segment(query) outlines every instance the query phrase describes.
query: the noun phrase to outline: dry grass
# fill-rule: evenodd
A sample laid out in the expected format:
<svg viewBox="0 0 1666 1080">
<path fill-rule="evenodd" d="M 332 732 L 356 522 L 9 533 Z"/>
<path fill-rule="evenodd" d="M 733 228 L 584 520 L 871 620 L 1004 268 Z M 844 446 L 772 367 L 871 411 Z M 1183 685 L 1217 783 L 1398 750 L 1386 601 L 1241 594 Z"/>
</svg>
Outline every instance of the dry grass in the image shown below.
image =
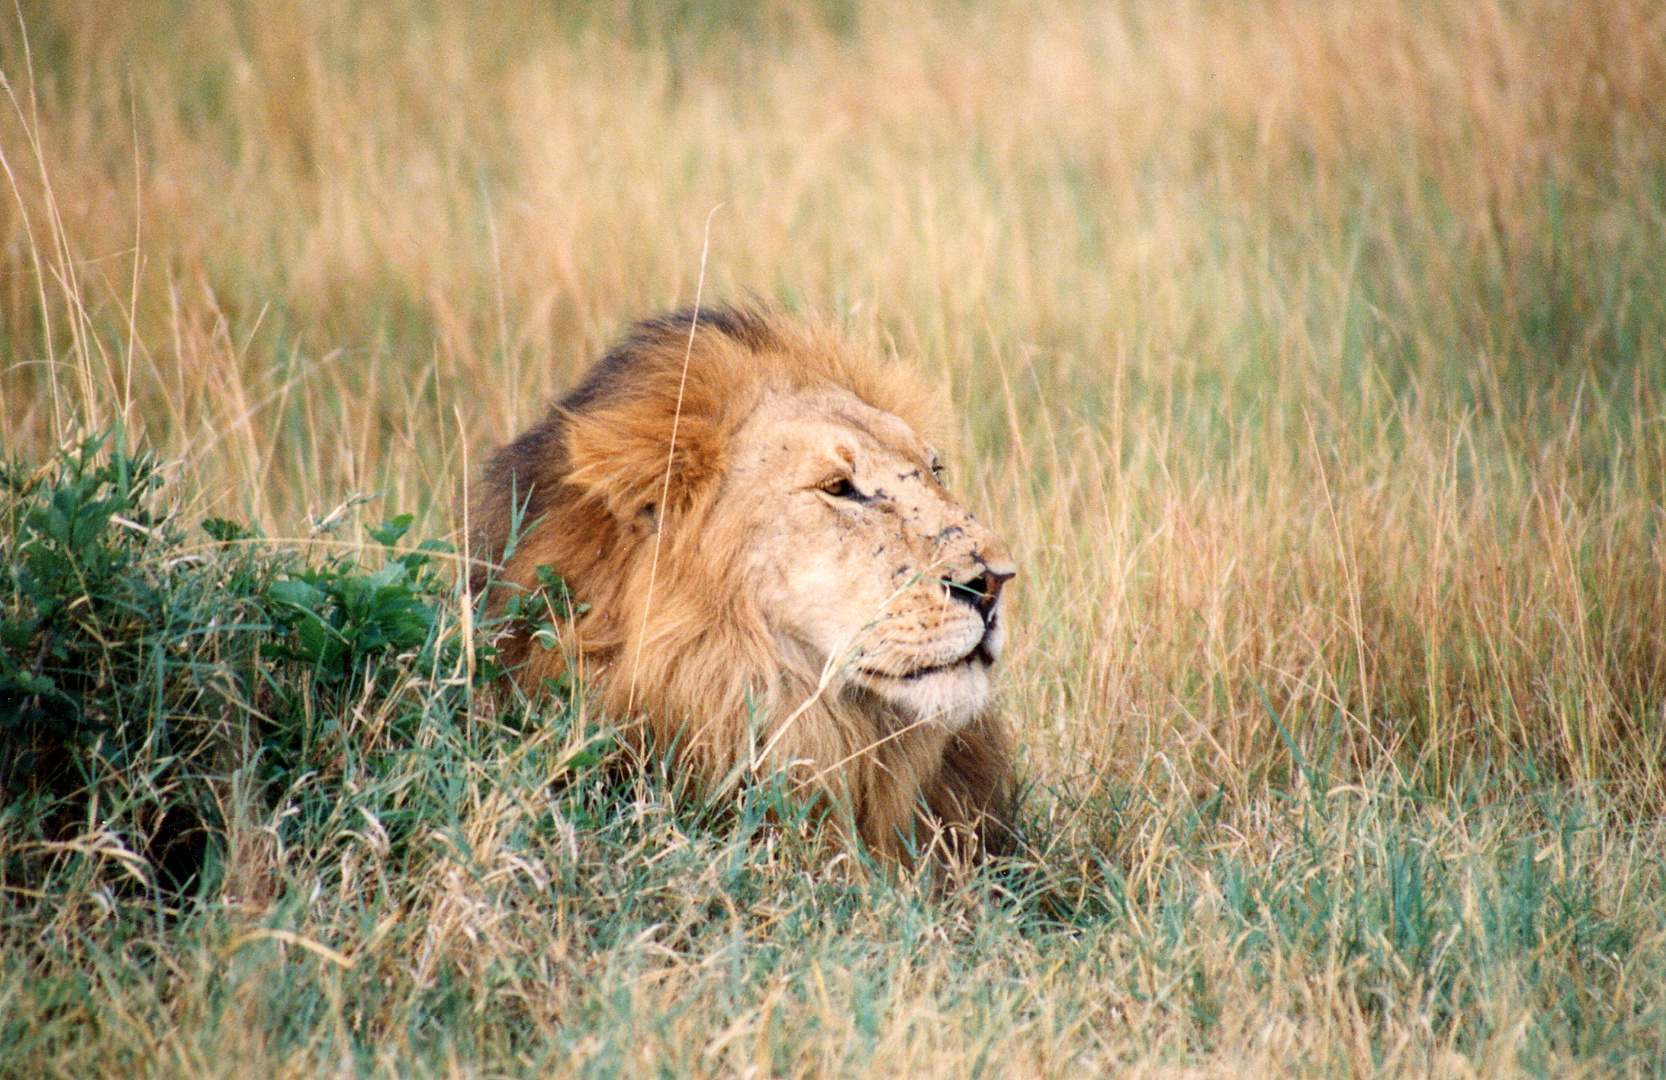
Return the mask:
<svg viewBox="0 0 1666 1080">
<path fill-rule="evenodd" d="M 630 317 L 693 299 L 753 290 L 828 313 L 942 374 L 963 417 L 955 484 L 1021 556 L 1006 699 L 1024 734 L 1041 865 L 1074 930 L 1039 929 L 1017 908 L 946 905 L 809 881 L 745 845 L 656 823 L 607 843 L 531 827 L 486 784 L 435 831 L 470 831 L 467 859 L 441 844 L 375 889 L 293 851 L 282 904 L 206 919 L 201 941 L 158 946 L 165 975 L 124 976 L 132 957 L 65 915 L 54 978 L 112 988 L 84 1057 L 48 1040 L 28 1068 L 65 1075 L 404 1074 L 949 1075 L 1068 1075 L 1115 1066 L 1138 1075 L 1497 1075 L 1666 1069 L 1660 815 L 1666 734 L 1666 12 L 1645 0 L 1466 4 L 939 2 L 506 4 L 481 12 L 411 1 L 202 5 L 29 2 L 0 28 L 6 189 L 0 219 L 0 445 L 26 459 L 118 420 L 174 463 L 188 519 L 219 513 L 292 537 L 354 492 L 417 514 L 420 535 L 447 534 L 460 487 L 487 449 L 527 422 Z M 8 1025 L 60 1014 L 21 991 L 15 955 L 0 990 Z M 246 932 L 252 925 L 338 943 L 352 969 Z M 607 914 L 630 889 L 648 886 L 672 914 Z M 1432 912 L 1426 934 L 1404 919 L 1414 880 Z M 531 773 L 514 796 L 543 799 Z"/>
</svg>

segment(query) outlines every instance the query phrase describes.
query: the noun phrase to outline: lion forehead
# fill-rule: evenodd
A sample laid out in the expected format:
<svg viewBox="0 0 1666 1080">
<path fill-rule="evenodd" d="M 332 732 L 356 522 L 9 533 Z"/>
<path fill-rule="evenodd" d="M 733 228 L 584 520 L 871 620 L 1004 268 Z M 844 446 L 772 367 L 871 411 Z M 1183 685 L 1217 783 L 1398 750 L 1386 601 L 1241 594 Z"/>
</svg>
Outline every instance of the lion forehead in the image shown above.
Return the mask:
<svg viewBox="0 0 1666 1080">
<path fill-rule="evenodd" d="M 775 469 L 791 465 L 811 472 L 829 467 L 877 466 L 889 459 L 913 469 L 923 467 L 929 470 L 938 455 L 918 431 L 900 417 L 871 406 L 843 388 L 830 385 L 764 395 L 737 436 L 733 462 L 738 471 L 760 467 Z"/>
</svg>

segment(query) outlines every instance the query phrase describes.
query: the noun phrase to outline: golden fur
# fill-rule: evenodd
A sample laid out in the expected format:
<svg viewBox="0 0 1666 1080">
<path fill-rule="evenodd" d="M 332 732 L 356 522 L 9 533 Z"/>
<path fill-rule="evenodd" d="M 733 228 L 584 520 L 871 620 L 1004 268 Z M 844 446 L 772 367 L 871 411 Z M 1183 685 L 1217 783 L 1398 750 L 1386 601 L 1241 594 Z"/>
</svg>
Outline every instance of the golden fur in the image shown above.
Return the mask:
<svg viewBox="0 0 1666 1080">
<path fill-rule="evenodd" d="M 473 511 L 474 588 L 490 590 L 490 609 L 539 588 L 538 567 L 549 566 L 567 583 L 583 610 L 560 624 L 564 647 L 547 648 L 518 627 L 501 642 L 514 677 L 531 693 L 576 657 L 602 705 L 638 753 L 662 755 L 707 798 L 749 775 L 786 770 L 801 794 L 823 801 L 873 852 L 905 863 L 926 846 L 957 858 L 1006 846 L 1012 781 L 1009 735 L 989 705 L 988 671 L 1002 644 L 999 591 L 1014 571 L 1005 548 L 940 486 L 935 453 L 922 437 L 938 428 L 931 394 L 911 372 L 850 350 L 829 333 L 759 308 L 718 308 L 644 321 L 534 427 L 495 454 L 476 493 Z"/>
</svg>

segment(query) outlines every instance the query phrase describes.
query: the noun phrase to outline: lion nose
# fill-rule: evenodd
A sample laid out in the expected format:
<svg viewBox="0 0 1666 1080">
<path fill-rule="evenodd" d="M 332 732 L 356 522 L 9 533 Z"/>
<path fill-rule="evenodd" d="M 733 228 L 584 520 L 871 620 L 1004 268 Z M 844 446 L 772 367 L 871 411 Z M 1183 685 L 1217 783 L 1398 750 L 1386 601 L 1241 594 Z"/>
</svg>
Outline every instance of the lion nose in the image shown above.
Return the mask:
<svg viewBox="0 0 1666 1080">
<path fill-rule="evenodd" d="M 945 581 L 949 595 L 973 607 L 987 623 L 995 607 L 1004 584 L 1014 576 L 1015 571 L 1004 567 L 998 568 L 985 568 L 983 572 L 964 582 Z"/>
</svg>

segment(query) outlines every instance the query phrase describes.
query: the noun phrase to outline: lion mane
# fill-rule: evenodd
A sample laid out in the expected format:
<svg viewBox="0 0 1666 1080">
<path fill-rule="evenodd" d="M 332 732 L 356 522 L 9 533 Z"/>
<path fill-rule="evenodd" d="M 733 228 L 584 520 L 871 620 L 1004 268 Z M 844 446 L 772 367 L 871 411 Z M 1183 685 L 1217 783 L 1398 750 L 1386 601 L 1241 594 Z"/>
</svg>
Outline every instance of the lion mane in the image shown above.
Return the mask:
<svg viewBox="0 0 1666 1080">
<path fill-rule="evenodd" d="M 553 605 L 560 642 L 552 647 L 519 621 L 504 631 L 499 649 L 512 678 L 530 695 L 573 666 L 636 756 L 668 761 L 674 777 L 708 799 L 751 777 L 785 773 L 796 793 L 825 807 L 838 835 L 857 838 L 878 857 L 910 865 L 922 851 L 956 862 L 1009 847 L 1013 784 L 1011 736 L 990 704 L 987 673 L 1001 647 L 1000 589 L 1013 570 L 1004 547 L 943 490 L 928 437 L 942 428 L 933 393 L 912 371 L 846 346 L 834 333 L 759 305 L 685 311 L 641 322 L 534 426 L 494 454 L 471 502 L 472 588 L 500 615 L 511 597 L 539 594 L 552 569 L 572 592 L 570 605 Z"/>
</svg>

